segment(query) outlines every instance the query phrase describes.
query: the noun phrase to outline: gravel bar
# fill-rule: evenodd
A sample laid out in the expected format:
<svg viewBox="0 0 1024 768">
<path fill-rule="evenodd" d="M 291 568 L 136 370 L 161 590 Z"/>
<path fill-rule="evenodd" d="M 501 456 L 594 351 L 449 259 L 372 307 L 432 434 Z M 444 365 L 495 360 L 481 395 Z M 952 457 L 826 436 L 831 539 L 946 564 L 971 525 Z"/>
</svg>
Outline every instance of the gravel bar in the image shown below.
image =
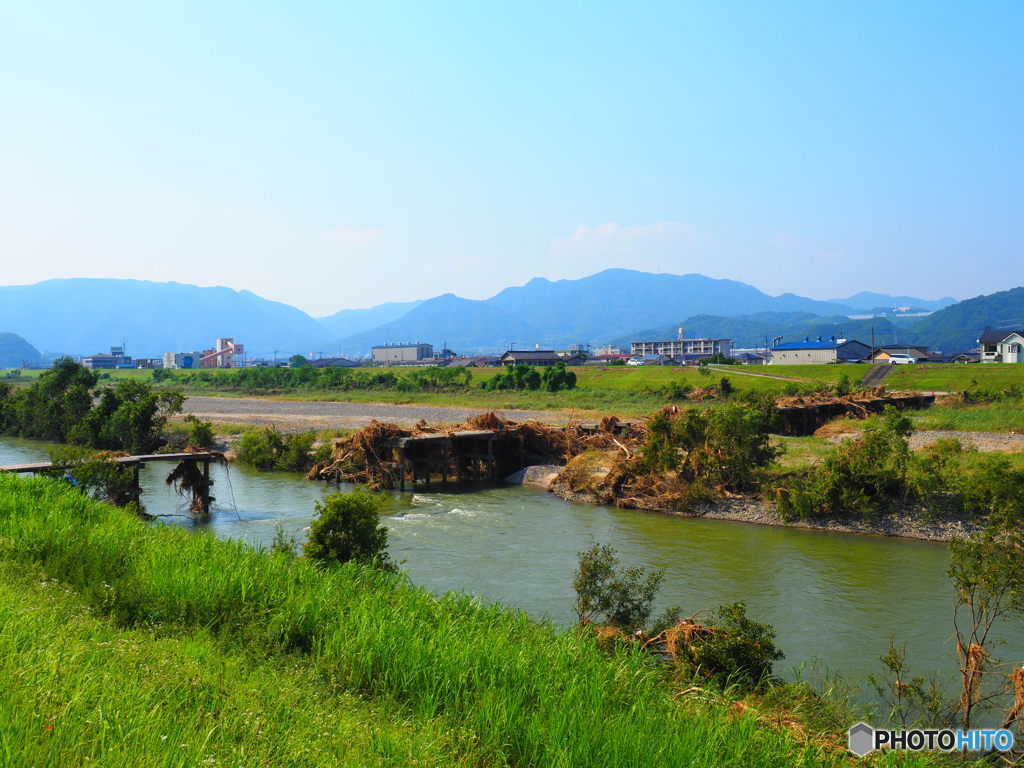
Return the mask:
<svg viewBox="0 0 1024 768">
<path fill-rule="evenodd" d="M 430 423 L 456 423 L 486 411 L 482 409 L 431 406 L 341 402 L 278 400 L 247 398 L 188 397 L 183 410 L 205 420 L 263 425 L 273 424 L 285 430 L 360 428 L 374 420 L 408 426 L 424 420 Z M 502 415 L 518 421 L 536 419 L 552 423 L 565 423 L 568 417 L 559 412 L 504 410 Z"/>
</svg>

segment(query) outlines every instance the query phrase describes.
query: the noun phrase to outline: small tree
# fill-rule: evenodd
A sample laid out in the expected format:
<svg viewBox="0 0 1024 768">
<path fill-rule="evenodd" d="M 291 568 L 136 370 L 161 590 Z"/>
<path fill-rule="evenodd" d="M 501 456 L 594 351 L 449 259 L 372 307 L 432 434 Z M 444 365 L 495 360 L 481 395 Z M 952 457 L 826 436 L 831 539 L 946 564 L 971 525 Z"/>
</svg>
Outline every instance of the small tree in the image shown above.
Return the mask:
<svg viewBox="0 0 1024 768">
<path fill-rule="evenodd" d="M 355 561 L 374 565 L 385 570 L 393 571 L 397 569 L 390 560 L 387 551 L 387 529 L 380 524 L 380 510 L 384 503 L 384 497 L 361 489 L 349 493 L 336 493 L 316 504 L 317 517 L 311 522 L 309 537 L 303 548 L 303 553 L 307 558 L 325 565 Z"/>
<path fill-rule="evenodd" d="M 576 375 L 573 371 L 568 371 L 564 362 L 559 362 L 552 366 L 546 367 L 541 375 L 541 384 L 544 389 L 550 392 L 573 389 L 576 385 Z"/>
<path fill-rule="evenodd" d="M 293 368 L 297 368 L 310 365 L 308 359 L 300 354 L 294 354 L 289 359 L 289 367 Z"/>
<path fill-rule="evenodd" d="M 1017 530 L 1005 531 L 991 528 L 984 533 L 969 539 L 955 539 L 950 542 L 951 559 L 948 573 L 954 585 L 955 600 L 953 616 L 957 651 L 961 664 L 961 690 L 960 705 L 964 730 L 970 728 L 973 712 L 993 696 L 984 690 L 983 682 L 991 663 L 990 632 L 998 620 L 1024 614 L 1024 534 Z"/>
<path fill-rule="evenodd" d="M 664 571 L 656 571 L 648 575 L 643 568 L 619 569 L 620 562 L 616 550 L 609 545 L 595 545 L 579 555 L 579 567 L 574 577 L 573 584 L 577 597 L 575 608 L 580 624 L 593 623 L 613 626 L 624 631 L 632 633 L 643 629 L 649 619 L 655 597 L 664 579 Z"/>
</svg>

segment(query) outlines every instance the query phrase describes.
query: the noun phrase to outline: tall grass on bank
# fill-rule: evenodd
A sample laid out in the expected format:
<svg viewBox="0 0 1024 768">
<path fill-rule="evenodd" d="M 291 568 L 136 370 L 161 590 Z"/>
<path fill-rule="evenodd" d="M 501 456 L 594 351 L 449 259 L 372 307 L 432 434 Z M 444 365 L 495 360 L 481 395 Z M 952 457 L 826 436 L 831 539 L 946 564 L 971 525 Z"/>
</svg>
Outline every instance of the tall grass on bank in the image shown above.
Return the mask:
<svg viewBox="0 0 1024 768">
<path fill-rule="evenodd" d="M 311 689 L 319 693 L 352 692 L 382 704 L 393 704 L 419 724 L 434 723 L 444 732 L 467 733 L 479 764 L 566 766 L 815 766 L 844 762 L 842 755 L 799 742 L 789 730 L 765 726 L 752 717 L 694 697 L 677 700 L 660 670 L 642 653 L 607 656 L 584 633 L 560 633 L 519 613 L 454 594 L 437 599 L 400 577 L 353 564 L 323 571 L 312 564 L 177 528 L 151 527 L 115 508 L 89 500 L 57 481 L 0 476 L 0 561 L 36 568 L 72 588 L 89 608 L 129 633 L 148 629 L 176 637 L 208 638 L 235 655 L 242 649 L 280 670 L 298 656 L 309 673 Z M 72 703 L 72 692 L 37 690 L 38 706 L 47 710 Z M 6 619 L 0 632 L 19 631 L 20 619 Z M 84 727 L 99 736 L 110 728 L 97 721 Z M 286 727 L 271 714 L 268 724 Z M 208 730 L 222 727 L 213 717 Z"/>
<path fill-rule="evenodd" d="M 478 764 L 470 743 L 460 745 L 452 735 L 431 727 L 437 723 L 416 724 L 354 696 L 309 683 L 315 672 L 301 659 L 270 661 L 242 653 L 231 653 L 214 638 L 198 629 L 180 636 L 144 628 L 124 629 L 104 620 L 70 589 L 50 579 L 40 567 L 0 563 L 0 766 L 103 766 L 109 768 L 227 766 L 454 766 Z"/>
</svg>

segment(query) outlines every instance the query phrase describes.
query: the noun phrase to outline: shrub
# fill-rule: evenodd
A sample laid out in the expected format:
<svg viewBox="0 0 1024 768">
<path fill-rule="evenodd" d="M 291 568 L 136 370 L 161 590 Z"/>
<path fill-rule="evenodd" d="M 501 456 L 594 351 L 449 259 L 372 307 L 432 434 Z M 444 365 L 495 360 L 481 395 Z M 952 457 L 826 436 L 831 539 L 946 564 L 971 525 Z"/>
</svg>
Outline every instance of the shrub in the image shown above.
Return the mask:
<svg viewBox="0 0 1024 768">
<path fill-rule="evenodd" d="M 843 373 L 833 388 L 834 393 L 838 396 L 844 396 L 850 394 L 852 387 L 849 376 L 845 373 Z"/>
<path fill-rule="evenodd" d="M 641 450 L 640 467 L 647 473 L 677 472 L 680 479 L 705 488 L 735 491 L 747 489 L 759 481 L 765 469 L 775 461 L 781 450 L 770 443 L 768 430 L 773 411 L 743 402 L 733 402 L 702 412 L 688 410 L 672 415 L 661 411 L 648 421 L 648 438 Z"/>
<path fill-rule="evenodd" d="M 774 661 L 781 660 L 785 655 L 774 645 L 775 631 L 770 625 L 756 622 L 747 617 L 745 602 L 738 602 L 716 608 L 714 630 L 693 644 L 691 658 L 695 666 L 703 673 L 722 681 L 747 687 L 758 687 L 771 676 Z"/>
<path fill-rule="evenodd" d="M 215 437 L 212 423 L 201 420 L 194 415 L 190 414 L 185 420 L 188 426 L 186 447 L 199 448 L 206 448 L 211 446 L 214 442 Z"/>
<path fill-rule="evenodd" d="M 60 445 L 51 447 L 49 451 L 51 461 L 55 468 L 46 472 L 50 476 L 60 478 L 92 498 L 122 506 L 139 501 L 133 468 L 111 460 L 110 454 L 98 453 L 90 449 L 77 446 Z"/>
<path fill-rule="evenodd" d="M 895 502 L 908 497 L 908 469 L 911 458 L 907 437 L 913 429 L 908 418 L 889 407 L 883 417 L 870 420 L 863 429 L 861 439 L 845 441 L 826 456 L 823 461 L 804 477 L 793 480 L 788 487 L 780 490 L 778 497 L 779 512 L 788 517 L 809 518 L 820 515 L 828 516 L 872 518 L 884 511 Z"/>
<path fill-rule="evenodd" d="M 670 401 L 684 400 L 693 390 L 692 386 L 684 384 L 678 381 L 671 381 L 663 385 L 658 393 L 666 399 Z"/>
<path fill-rule="evenodd" d="M 262 471 L 276 469 L 300 472 L 306 472 L 316 461 L 327 459 L 330 454 L 330 447 L 323 447 L 314 455 L 313 448 L 316 438 L 315 433 L 310 432 L 290 434 L 283 434 L 274 426 L 246 430 L 238 441 L 235 451 L 237 460 Z"/>
<path fill-rule="evenodd" d="M 275 460 L 275 468 L 300 472 L 307 471 L 313 464 L 312 450 L 315 439 L 315 433 L 309 432 L 307 433 L 290 434 L 283 436 L 281 448 Z"/>
<path fill-rule="evenodd" d="M 609 545 L 595 545 L 579 555 L 578 569 L 574 577 L 573 585 L 577 595 L 575 610 L 581 624 L 590 623 L 609 625 L 630 633 L 643 629 L 649 619 L 655 597 L 664 579 L 663 570 L 647 574 L 643 568 L 620 569 L 620 563 L 616 550 Z"/>
<path fill-rule="evenodd" d="M 380 524 L 380 510 L 384 503 L 384 497 L 361 489 L 350 493 L 336 493 L 315 504 L 317 515 L 311 523 L 308 539 L 303 548 L 305 557 L 322 564 L 333 564 L 354 561 L 374 565 L 385 570 L 396 570 L 387 553 L 387 529 Z"/>
<path fill-rule="evenodd" d="M 235 452 L 238 460 L 259 470 L 268 470 L 274 468 L 279 454 L 283 446 L 283 440 L 279 431 L 275 426 L 246 430 L 241 436 L 236 446 Z"/>
<path fill-rule="evenodd" d="M 482 389 L 495 391 L 508 390 L 538 390 L 541 385 L 541 375 L 533 368 L 524 364 L 517 363 L 504 369 L 482 384 Z"/>
<path fill-rule="evenodd" d="M 546 367 L 541 375 L 541 385 L 546 391 L 553 392 L 573 389 L 576 385 L 576 374 L 568 370 L 563 362 L 559 362 L 553 366 Z"/>
</svg>

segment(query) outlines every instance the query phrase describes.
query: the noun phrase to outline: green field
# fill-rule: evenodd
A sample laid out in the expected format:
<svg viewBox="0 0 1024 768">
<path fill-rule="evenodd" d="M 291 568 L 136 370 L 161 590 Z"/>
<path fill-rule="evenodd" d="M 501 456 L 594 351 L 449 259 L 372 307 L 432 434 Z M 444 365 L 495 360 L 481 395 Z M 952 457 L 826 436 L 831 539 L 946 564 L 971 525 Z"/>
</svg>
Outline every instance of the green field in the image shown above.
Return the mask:
<svg viewBox="0 0 1024 768">
<path fill-rule="evenodd" d="M 975 389 L 990 390 L 1001 390 L 1011 386 L 1024 386 L 1024 365 L 1002 364 L 971 364 L 967 365 L 945 364 L 898 365 L 886 382 L 887 387 L 898 389 L 912 389 L 926 391 L 962 391 Z"/>
<path fill-rule="evenodd" d="M 678 697 L 688 680 L 671 680 L 643 653 L 607 654 L 585 632 L 559 632 L 513 611 L 452 594 L 439 599 L 397 577 L 352 564 L 324 571 L 308 562 L 177 528 L 147 525 L 119 509 L 91 501 L 58 481 L 0 476 L 0 715 L 0 761 L 5 765 L 197 766 L 444 765 L 515 766 L 816 766 L 846 764 L 839 729 L 807 740 L 772 717 L 760 717 L 724 693 Z M 926 765 L 932 760 L 925 756 L 897 760 L 901 765 Z"/>
</svg>

